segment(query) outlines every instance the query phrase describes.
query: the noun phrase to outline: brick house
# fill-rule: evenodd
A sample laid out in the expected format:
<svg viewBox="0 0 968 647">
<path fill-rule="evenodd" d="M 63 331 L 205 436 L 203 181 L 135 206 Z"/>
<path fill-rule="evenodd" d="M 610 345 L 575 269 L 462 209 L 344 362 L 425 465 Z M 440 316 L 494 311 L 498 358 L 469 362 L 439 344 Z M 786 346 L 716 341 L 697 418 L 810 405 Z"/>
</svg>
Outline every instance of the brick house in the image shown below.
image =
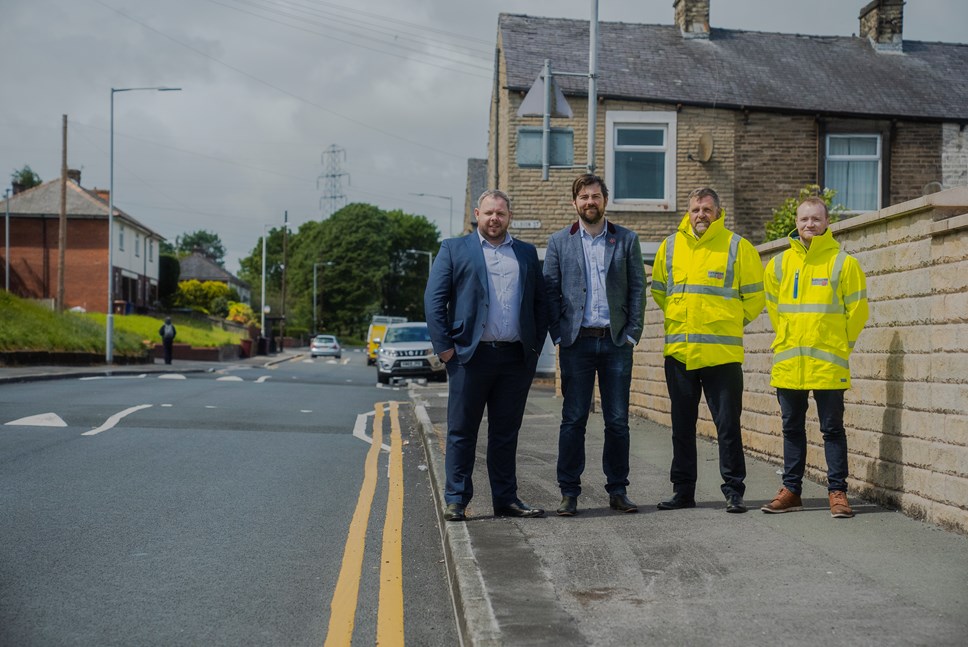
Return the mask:
<svg viewBox="0 0 968 647">
<path fill-rule="evenodd" d="M 251 288 L 248 283 L 238 278 L 226 270 L 200 250 L 196 250 L 180 259 L 180 270 L 179 281 L 196 280 L 202 282 L 213 281 L 222 283 L 235 290 L 241 302 L 251 305 Z"/>
<path fill-rule="evenodd" d="M 674 0 L 674 25 L 599 24 L 595 170 L 610 186 L 609 218 L 639 232 L 647 260 L 683 217 L 689 190 L 706 184 L 718 190 L 728 214 L 727 225 L 758 244 L 775 207 L 809 183 L 838 189 L 837 199 L 853 213 L 874 211 L 944 188 L 968 184 L 968 45 L 903 41 L 903 0 L 874 0 L 861 9 L 858 37 L 826 37 L 709 28 L 709 0 Z M 570 182 L 586 167 L 588 79 L 577 76 L 554 76 L 574 115 L 551 119 L 551 165 L 548 181 L 543 181 L 540 157 L 542 117 L 517 115 L 527 93 L 549 58 L 552 72 L 588 73 L 589 21 L 500 14 L 497 38 L 498 57 L 489 126 L 488 183 L 511 192 L 518 226 L 512 233 L 543 248 L 548 235 L 576 219 L 570 198 Z"/>
<path fill-rule="evenodd" d="M 10 212 L 10 292 L 18 296 L 53 302 L 57 291 L 59 222 L 61 182 L 59 178 L 9 196 L 9 204 L 2 203 L 3 215 Z M 88 311 L 107 312 L 108 257 L 108 191 L 81 188 L 79 171 L 70 171 L 66 189 L 67 230 L 64 263 L 64 308 L 80 307 Z M 157 300 L 159 268 L 159 244 L 164 238 L 115 206 L 113 266 L 115 312 L 145 311 Z M 0 265 L 0 276 L 6 270 L 5 258 Z M 0 258 L 5 252 L 6 244 L 0 247 Z"/>
</svg>

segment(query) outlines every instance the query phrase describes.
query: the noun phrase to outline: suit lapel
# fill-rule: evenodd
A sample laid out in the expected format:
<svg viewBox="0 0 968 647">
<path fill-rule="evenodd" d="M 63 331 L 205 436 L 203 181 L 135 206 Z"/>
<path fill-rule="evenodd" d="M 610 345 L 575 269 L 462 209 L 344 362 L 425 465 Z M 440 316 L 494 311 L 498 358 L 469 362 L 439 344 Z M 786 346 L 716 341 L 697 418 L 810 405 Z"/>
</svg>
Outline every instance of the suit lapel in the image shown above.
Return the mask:
<svg viewBox="0 0 968 647">
<path fill-rule="evenodd" d="M 472 232 L 464 238 L 467 245 L 468 253 L 479 281 L 486 295 L 488 292 L 488 282 L 482 246 L 479 237 L 476 232 Z"/>
</svg>

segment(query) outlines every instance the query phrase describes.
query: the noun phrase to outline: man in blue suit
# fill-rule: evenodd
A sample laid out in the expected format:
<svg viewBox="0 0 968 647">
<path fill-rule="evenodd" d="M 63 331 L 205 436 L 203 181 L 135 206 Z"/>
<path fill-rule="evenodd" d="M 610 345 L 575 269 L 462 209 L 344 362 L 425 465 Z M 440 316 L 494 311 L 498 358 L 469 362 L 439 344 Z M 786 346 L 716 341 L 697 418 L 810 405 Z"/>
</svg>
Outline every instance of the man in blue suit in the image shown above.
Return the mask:
<svg viewBox="0 0 968 647">
<path fill-rule="evenodd" d="M 633 350 L 643 331 L 645 274 L 637 233 L 608 221 L 604 216 L 609 197 L 606 184 L 600 177 L 584 173 L 573 182 L 573 203 L 579 220 L 550 236 L 544 263 L 544 275 L 549 307 L 549 326 L 552 340 L 559 348 L 559 362 L 563 399 L 557 467 L 557 477 L 563 500 L 556 513 L 561 516 L 574 516 L 577 512 L 577 499 L 581 492 L 581 478 L 585 465 L 585 433 L 597 373 L 605 428 L 602 462 L 610 508 L 625 513 L 637 513 L 638 507 L 627 497 L 630 440 L 628 419 Z"/>
<path fill-rule="evenodd" d="M 535 247 L 508 235 L 512 214 L 509 196 L 498 190 L 487 190 L 480 196 L 475 213 L 478 230 L 464 237 L 444 240 L 435 259 L 425 292 L 425 312 L 434 350 L 446 365 L 449 384 L 448 423 L 446 450 L 445 520 L 465 521 L 465 510 L 474 493 L 472 479 L 479 427 L 486 406 L 488 414 L 487 467 L 495 516 L 540 517 L 545 511 L 523 503 L 517 496 L 516 465 L 517 438 L 538 358 L 547 333 L 547 317 L 541 271 Z"/>
</svg>

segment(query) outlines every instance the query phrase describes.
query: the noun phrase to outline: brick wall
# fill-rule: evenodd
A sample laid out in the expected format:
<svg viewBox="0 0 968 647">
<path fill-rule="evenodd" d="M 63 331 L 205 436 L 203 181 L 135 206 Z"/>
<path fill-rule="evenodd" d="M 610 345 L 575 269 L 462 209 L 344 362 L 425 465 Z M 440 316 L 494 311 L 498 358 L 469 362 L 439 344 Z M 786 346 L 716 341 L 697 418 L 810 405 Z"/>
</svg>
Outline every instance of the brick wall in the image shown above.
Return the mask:
<svg viewBox="0 0 968 647">
<path fill-rule="evenodd" d="M 942 141 L 941 124 L 922 124 L 906 122 L 899 122 L 895 126 L 891 142 L 891 176 L 889 204 L 897 204 L 918 198 L 922 195 L 924 186 L 930 182 L 941 182 L 943 178 L 941 161 Z"/>
<path fill-rule="evenodd" d="M 942 183 L 944 188 L 949 188 L 968 185 L 968 129 L 956 124 L 942 124 L 942 153 L 941 157 L 942 171 Z"/>
<path fill-rule="evenodd" d="M 26 298 L 52 298 L 56 296 L 58 263 L 58 221 L 57 217 L 39 218 L 24 218 L 12 217 L 10 242 L 11 270 L 10 284 L 12 293 Z M 106 311 L 107 265 L 105 254 L 106 236 L 106 222 L 102 220 L 67 219 L 67 245 L 65 251 L 65 308 L 79 306 L 91 311 Z"/>
<path fill-rule="evenodd" d="M 851 357 L 853 387 L 846 395 L 851 492 L 899 508 L 909 515 L 968 533 L 968 357 L 968 186 L 923 197 L 831 225 L 843 249 L 856 257 L 867 275 L 871 317 Z M 773 334 L 765 312 L 746 329 L 743 434 L 748 453 L 779 463 L 783 460 L 781 426 L 775 391 L 769 385 Z M 643 340 L 636 350 L 631 402 L 633 413 L 670 425 L 668 398 L 662 368 L 662 316 L 650 297 Z M 815 408 L 812 404 L 808 420 L 807 475 L 825 482 L 826 471 Z M 700 410 L 699 433 L 715 439 L 715 430 L 704 403 Z M 759 245 L 764 264 L 787 245 L 783 240 Z M 767 497 L 773 492 L 749 493 L 751 497 Z"/>
</svg>

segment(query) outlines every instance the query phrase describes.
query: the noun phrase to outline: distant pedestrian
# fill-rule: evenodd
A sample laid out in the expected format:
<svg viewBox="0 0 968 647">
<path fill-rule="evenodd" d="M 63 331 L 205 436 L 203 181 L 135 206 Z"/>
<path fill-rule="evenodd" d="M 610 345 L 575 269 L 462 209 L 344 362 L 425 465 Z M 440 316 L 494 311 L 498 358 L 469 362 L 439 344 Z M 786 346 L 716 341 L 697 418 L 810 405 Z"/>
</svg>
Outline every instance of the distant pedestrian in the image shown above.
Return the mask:
<svg viewBox="0 0 968 647">
<path fill-rule="evenodd" d="M 173 343 L 177 333 L 176 327 L 173 325 L 170 317 L 166 317 L 163 324 L 158 331 L 161 337 L 164 351 L 164 363 L 170 365 L 172 361 Z"/>
<path fill-rule="evenodd" d="M 597 375 L 604 422 L 604 443 L 602 462 L 610 508 L 623 513 L 636 513 L 639 507 L 627 497 L 630 445 L 629 406 L 634 347 L 642 335 L 645 304 L 645 275 L 639 240 L 635 232 L 612 223 L 605 216 L 608 199 L 608 189 L 600 177 L 585 173 L 574 180 L 572 188 L 572 203 L 579 217 L 573 224 L 553 234 L 548 241 L 544 272 L 549 308 L 549 330 L 558 350 L 563 399 L 557 458 L 557 480 L 563 499 L 556 513 L 563 517 L 577 514 L 577 499 L 581 492 L 581 476 L 585 467 L 585 435 Z"/>
<path fill-rule="evenodd" d="M 760 314 L 764 306 L 763 267 L 759 255 L 750 242 L 725 228 L 725 210 L 721 208 L 718 193 L 704 186 L 689 193 L 689 207 L 676 232 L 660 244 L 654 263 L 652 295 L 664 315 L 664 340 L 665 372 L 671 407 L 673 455 L 670 479 L 673 485 L 674 496 L 657 504 L 660 511 L 694 507 L 697 464 L 696 431 L 700 398 L 704 394 L 717 430 L 720 472 L 723 482 L 721 489 L 727 501 L 726 512 L 741 513 L 748 511 L 744 502 L 746 467 L 740 424 L 743 390 L 744 327 Z"/>
<path fill-rule="evenodd" d="M 487 190 L 480 196 L 476 210 L 477 230 L 464 237 L 443 240 L 432 268 L 425 293 L 425 312 L 434 350 L 446 366 L 449 390 L 445 460 L 445 521 L 465 521 L 465 510 L 474 493 L 472 478 L 480 423 L 486 408 L 488 417 L 486 462 L 495 516 L 526 518 L 543 516 L 544 510 L 530 506 L 518 499 L 516 471 L 517 444 L 528 394 L 547 332 L 547 316 L 541 270 L 535 246 L 508 235 L 512 214 L 509 195 L 497 190 Z"/>
<path fill-rule="evenodd" d="M 842 251 L 829 230 L 829 214 L 825 202 L 820 197 L 809 197 L 802 201 L 796 211 L 796 230 L 789 235 L 790 248 L 771 259 L 764 274 L 767 310 L 776 335 L 772 348 L 774 353 L 770 384 L 776 387 L 782 418 L 784 464 L 782 486 L 773 500 L 760 509 L 765 513 L 781 513 L 802 510 L 801 495 L 807 448 L 805 421 L 809 392 L 813 391 L 823 438 L 828 478 L 828 496 L 831 515 L 836 518 L 851 518 L 853 513 L 846 496 L 848 469 L 847 439 L 843 422 L 845 390 L 850 387 L 849 356 L 869 316 L 865 276 L 856 260 Z"/>
</svg>

